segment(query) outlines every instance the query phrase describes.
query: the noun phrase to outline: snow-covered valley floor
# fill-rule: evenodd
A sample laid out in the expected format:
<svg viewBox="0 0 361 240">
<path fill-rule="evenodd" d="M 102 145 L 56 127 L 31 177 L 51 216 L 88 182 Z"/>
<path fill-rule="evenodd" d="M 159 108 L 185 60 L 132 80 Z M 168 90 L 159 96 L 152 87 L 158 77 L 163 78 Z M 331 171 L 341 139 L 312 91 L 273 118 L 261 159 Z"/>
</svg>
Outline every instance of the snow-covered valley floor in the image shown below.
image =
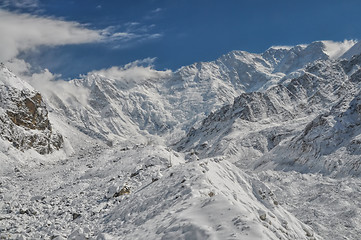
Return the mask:
<svg viewBox="0 0 361 240">
<path fill-rule="evenodd" d="M 223 157 L 198 160 L 189 158 L 166 147 L 157 145 L 108 148 L 99 144 L 92 147 L 79 149 L 72 157 L 54 162 L 43 160 L 38 162 L 36 167 L 20 164 L 13 170 L 3 175 L 0 180 L 1 213 L 0 222 L 1 239 L 356 239 L 361 234 L 360 217 L 360 180 L 356 178 L 333 179 L 313 174 L 303 174 L 292 172 L 265 171 L 254 173 L 239 169 Z"/>
</svg>

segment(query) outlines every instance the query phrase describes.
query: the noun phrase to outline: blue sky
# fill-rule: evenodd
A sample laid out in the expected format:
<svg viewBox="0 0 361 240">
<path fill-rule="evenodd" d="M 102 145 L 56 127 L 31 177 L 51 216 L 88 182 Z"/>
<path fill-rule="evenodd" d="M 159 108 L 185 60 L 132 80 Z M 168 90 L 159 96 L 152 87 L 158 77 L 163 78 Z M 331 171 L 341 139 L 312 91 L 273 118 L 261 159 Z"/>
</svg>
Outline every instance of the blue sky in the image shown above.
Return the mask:
<svg viewBox="0 0 361 240">
<path fill-rule="evenodd" d="M 94 36 L 90 36 L 88 41 L 82 39 L 74 44 L 68 39 L 63 42 L 39 42 L 34 46 L 26 48 L 19 48 L 16 54 L 17 58 L 23 59 L 40 68 L 47 68 L 52 72 L 62 74 L 64 78 L 74 77 L 92 70 L 124 65 L 135 60 L 149 58 L 155 58 L 154 67 L 159 70 L 168 69 L 175 70 L 181 66 L 191 64 L 198 61 L 210 61 L 232 50 L 242 50 L 258 53 L 262 52 L 272 45 L 293 45 L 320 40 L 342 41 L 346 39 L 361 39 L 361 29 L 358 25 L 361 21 L 361 1 L 352 0 L 338 1 L 333 0 L 323 1 L 305 1 L 233 0 L 216 1 L 208 0 L 113 0 L 0 0 L 0 5 L 2 9 L 13 14 L 24 14 L 52 20 L 58 20 L 75 24 L 81 23 L 77 27 L 95 31 L 102 36 L 101 41 Z M 63 34 L 54 30 L 54 36 Z"/>
</svg>

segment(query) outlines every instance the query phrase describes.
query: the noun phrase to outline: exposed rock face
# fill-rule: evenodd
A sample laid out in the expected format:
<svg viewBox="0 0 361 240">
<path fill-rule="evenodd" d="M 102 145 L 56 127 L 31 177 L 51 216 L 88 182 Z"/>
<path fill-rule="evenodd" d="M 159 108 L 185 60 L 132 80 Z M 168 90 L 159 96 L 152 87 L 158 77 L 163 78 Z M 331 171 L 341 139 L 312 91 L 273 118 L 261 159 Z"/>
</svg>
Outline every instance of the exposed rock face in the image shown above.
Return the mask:
<svg viewBox="0 0 361 240">
<path fill-rule="evenodd" d="M 51 126 L 49 121 L 47 117 L 47 111 L 45 106 L 42 101 L 42 97 L 41 97 L 40 93 L 36 93 L 33 97 L 29 96 L 19 101 L 15 100 L 17 108 L 15 109 L 7 110 L 7 114 L 14 124 L 20 126 L 27 128 L 41 130 L 47 130 L 45 129 L 51 130 Z"/>
<path fill-rule="evenodd" d="M 23 151 L 32 148 L 41 154 L 46 154 L 61 148 L 63 143 L 63 139 L 61 135 L 57 133 L 53 133 L 51 125 L 48 116 L 48 112 L 45 104 L 42 99 L 41 95 L 31 89 L 17 87 L 14 85 L 4 84 L 5 80 L 0 79 L 2 84 L 0 86 L 0 137 L 11 142 L 13 146 Z M 22 81 L 13 75 L 5 68 L 3 68 L 1 77 L 7 76 L 12 78 L 13 83 Z"/>
</svg>

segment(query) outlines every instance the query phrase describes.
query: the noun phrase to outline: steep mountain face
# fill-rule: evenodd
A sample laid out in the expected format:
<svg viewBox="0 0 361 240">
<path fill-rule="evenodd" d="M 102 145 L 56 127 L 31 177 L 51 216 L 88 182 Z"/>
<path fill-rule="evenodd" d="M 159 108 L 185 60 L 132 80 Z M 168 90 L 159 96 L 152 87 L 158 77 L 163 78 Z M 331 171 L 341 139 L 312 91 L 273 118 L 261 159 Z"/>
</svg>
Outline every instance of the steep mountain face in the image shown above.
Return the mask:
<svg viewBox="0 0 361 240">
<path fill-rule="evenodd" d="M 41 154 L 46 154 L 55 150 L 59 150 L 62 146 L 63 140 L 61 135 L 52 131 L 52 127 L 48 118 L 48 112 L 44 102 L 40 93 L 36 92 L 27 84 L 18 78 L 2 65 L 0 68 L 0 134 L 1 138 L 12 143 L 13 146 L 20 150 L 34 149 Z"/>
<path fill-rule="evenodd" d="M 357 149 L 358 148 L 359 122 L 359 105 L 361 81 L 361 74 L 360 65 L 361 54 L 353 57 L 350 61 L 342 61 L 341 63 L 348 77 L 341 89 L 341 94 L 336 95 L 340 97 L 332 106 L 330 110 L 319 115 L 305 126 L 303 130 L 290 141 L 277 147 L 258 161 L 255 166 L 263 169 L 267 166 L 273 168 L 287 170 L 295 170 L 303 172 L 320 172 L 327 175 L 340 176 L 359 176 L 360 154 Z"/>
<path fill-rule="evenodd" d="M 160 72 L 157 76 L 157 79 L 149 79 L 145 82 L 136 83 L 132 81 L 128 82 L 122 82 L 123 79 L 111 79 L 98 75 L 89 75 L 83 78 L 64 83 L 66 89 L 71 87 L 72 91 L 65 95 L 59 95 L 58 92 L 49 91 L 45 94 L 47 102 L 52 110 L 51 115 L 55 118 L 63 118 L 71 126 L 91 137 L 112 145 L 117 142 L 122 143 L 129 142 L 129 144 L 135 144 L 147 142 L 152 138 L 152 134 L 161 134 L 167 131 L 169 127 L 175 125 L 174 119 L 165 108 L 163 98 L 155 86 L 157 81 L 161 81 L 169 74 Z"/>
<path fill-rule="evenodd" d="M 345 63 L 326 60 L 328 61 L 319 61 L 305 68 L 304 74 L 299 77 L 270 88 L 263 92 L 244 93 L 235 99 L 233 105 L 228 105 L 211 114 L 204 120 L 199 128 L 191 130 L 186 137 L 176 145 L 177 149 L 186 151 L 195 150 L 199 156 L 213 156 L 227 154 L 233 156 L 242 164 L 251 162 L 269 151 L 279 144 L 282 140 L 291 136 L 299 131 L 315 117 L 321 113 L 326 111 L 349 94 L 356 91 L 357 87 L 354 78 L 357 72 L 349 78 L 343 67 Z"/>
</svg>

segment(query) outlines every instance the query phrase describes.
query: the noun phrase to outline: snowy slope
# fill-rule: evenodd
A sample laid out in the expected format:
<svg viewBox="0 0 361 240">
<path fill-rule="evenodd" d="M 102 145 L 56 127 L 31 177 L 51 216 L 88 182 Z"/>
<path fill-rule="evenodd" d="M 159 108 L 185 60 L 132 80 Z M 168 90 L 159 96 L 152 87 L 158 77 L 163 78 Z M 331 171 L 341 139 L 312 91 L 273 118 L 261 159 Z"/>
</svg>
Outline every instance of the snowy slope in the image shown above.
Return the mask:
<svg viewBox="0 0 361 240">
<path fill-rule="evenodd" d="M 63 83 L 70 85 L 78 91 L 85 93 L 81 95 L 72 94 L 67 96 L 60 96 L 54 92 L 47 92 L 46 95 L 49 105 L 55 118 L 65 116 L 69 124 L 84 133 L 96 139 L 99 139 L 111 146 L 115 142 L 133 141 L 133 143 L 146 142 L 150 135 L 146 130 L 153 134 L 156 131 L 161 132 L 165 124 L 163 121 L 167 122 L 169 118 L 160 103 L 161 98 L 154 88 L 147 86 L 122 86 L 120 81 L 112 79 L 106 79 L 101 76 L 92 75 L 80 81 L 78 79 L 68 83 Z"/>
<path fill-rule="evenodd" d="M 269 168 L 287 170 L 292 170 L 302 172 L 321 172 L 322 174 L 340 177 L 353 176 L 360 176 L 360 154 L 358 150 L 359 146 L 359 124 L 360 119 L 359 115 L 361 76 L 361 70 L 359 69 L 360 59 L 360 55 L 347 62 L 341 62 L 347 74 L 348 80 L 344 82 L 343 89 L 339 99 L 329 110 L 319 115 L 310 121 L 299 134 L 295 135 L 291 140 L 279 145 L 270 152 L 258 160 L 255 166 L 261 169 Z"/>
</svg>

